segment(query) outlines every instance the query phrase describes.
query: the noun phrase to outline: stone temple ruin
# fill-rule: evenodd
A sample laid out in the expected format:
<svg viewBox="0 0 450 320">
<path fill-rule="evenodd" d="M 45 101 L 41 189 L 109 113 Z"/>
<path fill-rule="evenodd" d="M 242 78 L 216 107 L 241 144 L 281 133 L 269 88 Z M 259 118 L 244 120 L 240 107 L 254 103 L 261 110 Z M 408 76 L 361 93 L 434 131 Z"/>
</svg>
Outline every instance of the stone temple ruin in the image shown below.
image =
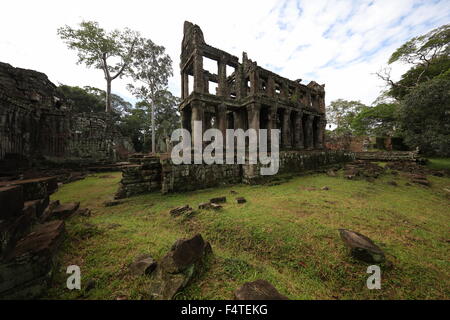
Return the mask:
<svg viewBox="0 0 450 320">
<path fill-rule="evenodd" d="M 241 64 L 238 58 L 226 52 L 208 45 L 205 41 L 200 27 L 186 21 L 184 25 L 184 35 L 182 43 L 181 61 L 180 65 L 181 73 L 182 102 L 180 106 L 183 127 L 191 131 L 193 121 L 202 121 L 204 130 L 214 127 L 222 131 L 224 137 L 226 129 L 281 129 L 281 148 L 287 150 L 312 150 L 323 149 L 326 122 L 325 115 L 325 95 L 324 86 L 312 81 L 307 85 L 301 84 L 301 79 L 294 81 L 287 79 L 259 66 L 247 57 L 244 51 Z M 203 68 L 204 57 L 217 62 L 218 74 L 213 74 Z M 192 92 L 190 92 L 190 77 L 193 78 Z M 218 84 L 214 93 L 210 86 L 214 84 Z M 233 71 L 228 75 L 228 68 Z"/>
<path fill-rule="evenodd" d="M 192 132 L 194 121 L 201 121 L 203 130 L 218 128 L 224 136 L 227 129 L 281 129 L 279 173 L 297 173 L 351 160 L 355 156 L 350 152 L 324 150 L 324 138 L 326 122 L 325 113 L 325 96 L 324 85 L 320 85 L 313 81 L 306 85 L 302 84 L 300 79 L 295 81 L 289 80 L 259 66 L 244 53 L 241 63 L 237 57 L 226 52 L 208 45 L 199 26 L 185 21 L 180 64 L 181 75 L 182 101 L 179 108 L 182 120 L 182 127 Z M 259 173 L 260 164 L 188 164 L 174 165 L 168 156 L 154 156 L 136 155 L 128 159 L 134 164 L 123 167 L 123 178 L 116 198 L 128 197 L 134 194 L 156 191 L 171 192 L 193 190 L 216 186 L 221 184 L 250 183 L 261 181 L 263 177 Z M 217 75 L 204 69 L 204 58 L 217 62 Z M 217 85 L 214 93 L 212 87 Z M 191 143 L 195 143 L 194 136 Z"/>
</svg>

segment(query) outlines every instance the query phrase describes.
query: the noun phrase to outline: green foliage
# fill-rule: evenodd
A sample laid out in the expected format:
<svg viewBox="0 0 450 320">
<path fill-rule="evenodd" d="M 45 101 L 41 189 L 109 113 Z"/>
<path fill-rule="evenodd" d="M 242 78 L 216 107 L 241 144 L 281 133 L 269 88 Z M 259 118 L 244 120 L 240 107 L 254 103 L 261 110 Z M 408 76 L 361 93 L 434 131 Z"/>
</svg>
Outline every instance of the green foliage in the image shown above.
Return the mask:
<svg viewBox="0 0 450 320">
<path fill-rule="evenodd" d="M 412 38 L 396 50 L 391 56 L 388 62 L 390 64 L 397 61 L 401 61 L 412 64 L 427 63 L 431 60 L 443 56 L 448 56 L 450 53 L 450 24 L 447 24 L 433 30 L 424 35 Z"/>
<path fill-rule="evenodd" d="M 402 75 L 401 79 L 390 88 L 389 94 L 397 100 L 402 100 L 416 85 L 432 79 L 436 77 L 442 78 L 450 80 L 450 56 L 446 55 L 443 55 L 430 61 L 430 65 L 428 66 L 421 64 L 414 66 Z"/>
<path fill-rule="evenodd" d="M 129 109 L 127 113 L 121 118 L 121 128 L 123 133 L 131 138 L 136 151 L 140 152 L 144 151 L 147 152 L 151 150 L 151 135 L 152 131 L 151 118 L 151 109 L 147 102 L 141 101 L 136 104 L 135 108 Z M 166 139 L 170 138 L 172 131 L 180 127 L 180 118 L 178 111 L 179 98 L 172 95 L 169 91 L 164 90 L 159 92 L 155 98 L 155 134 L 160 138 L 156 141 L 159 151 L 165 151 Z"/>
<path fill-rule="evenodd" d="M 450 80 L 437 78 L 420 85 L 409 93 L 405 97 L 401 104 L 400 119 L 401 128 L 406 142 L 410 147 L 414 147 L 418 146 L 423 153 L 428 154 L 432 154 L 446 156 L 450 156 Z"/>
<path fill-rule="evenodd" d="M 388 103 L 381 103 L 372 107 L 368 106 L 364 106 L 353 118 L 350 126 L 353 132 L 357 135 L 391 136 L 394 136 L 397 123 L 397 116 L 398 104 Z"/>
<path fill-rule="evenodd" d="M 68 101 L 72 111 L 76 113 L 104 112 L 106 93 L 102 90 L 94 87 L 86 86 L 82 88 L 77 86 L 60 85 L 57 89 Z M 118 115 L 132 107 L 131 103 L 127 102 L 121 97 L 115 94 L 111 94 L 112 111 Z"/>
<path fill-rule="evenodd" d="M 334 134 L 339 135 L 345 135 L 352 134 L 354 131 L 352 127 L 352 123 L 354 119 L 357 115 L 362 110 L 367 107 L 359 101 L 350 101 L 339 99 L 331 102 L 327 109 L 327 115 L 329 123 L 335 124 L 338 127 L 334 130 Z"/>
</svg>

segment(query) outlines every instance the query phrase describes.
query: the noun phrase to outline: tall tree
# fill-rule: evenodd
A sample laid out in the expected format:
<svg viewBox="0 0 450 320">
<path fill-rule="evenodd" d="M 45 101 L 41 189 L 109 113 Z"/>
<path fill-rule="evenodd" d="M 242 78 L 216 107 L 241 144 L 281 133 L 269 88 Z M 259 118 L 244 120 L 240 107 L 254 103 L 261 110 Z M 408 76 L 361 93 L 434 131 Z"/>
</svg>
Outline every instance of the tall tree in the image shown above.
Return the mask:
<svg viewBox="0 0 450 320">
<path fill-rule="evenodd" d="M 82 21 L 77 30 L 67 25 L 58 29 L 57 33 L 69 48 L 77 51 L 78 59 L 77 64 L 83 63 L 88 67 L 92 67 L 102 70 L 106 81 L 106 112 L 112 111 L 111 102 L 111 85 L 112 81 L 129 73 L 131 65 L 135 56 L 137 41 L 142 40 L 139 33 L 126 28 L 124 31 L 116 30 L 107 33 L 97 22 L 91 21 Z"/>
<path fill-rule="evenodd" d="M 450 55 L 450 23 L 432 30 L 426 34 L 412 38 L 397 49 L 389 58 L 388 65 L 398 61 L 411 65 L 412 67 L 407 73 L 403 75 L 402 80 L 395 82 L 390 78 L 390 68 L 385 68 L 376 74 L 387 83 L 390 88 L 393 96 L 401 98 L 408 93 L 411 89 L 416 87 L 425 81 L 428 81 L 444 72 L 448 71 L 448 63 Z"/>
<path fill-rule="evenodd" d="M 131 74 L 132 77 L 138 84 L 129 84 L 128 88 L 137 98 L 142 100 L 150 106 L 151 110 L 152 148 L 152 153 L 156 153 L 156 139 L 155 116 L 155 110 L 158 97 L 161 93 L 167 89 L 168 79 L 173 74 L 171 58 L 165 53 L 165 47 L 154 44 L 151 40 L 139 38 L 135 58 L 132 63 L 133 68 Z"/>
</svg>

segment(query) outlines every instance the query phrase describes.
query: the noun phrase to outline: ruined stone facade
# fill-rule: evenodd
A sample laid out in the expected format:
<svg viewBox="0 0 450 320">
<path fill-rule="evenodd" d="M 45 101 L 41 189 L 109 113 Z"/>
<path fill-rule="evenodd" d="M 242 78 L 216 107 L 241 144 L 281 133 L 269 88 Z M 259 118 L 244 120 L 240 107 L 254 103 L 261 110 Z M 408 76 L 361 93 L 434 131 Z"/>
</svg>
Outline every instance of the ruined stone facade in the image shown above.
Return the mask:
<svg viewBox="0 0 450 320">
<path fill-rule="evenodd" d="M 123 153 L 130 149 L 131 145 L 118 131 L 113 118 L 107 114 L 77 114 L 70 112 L 65 105 L 64 98 L 58 93 L 54 84 L 50 82 L 45 74 L 31 70 L 15 68 L 5 63 L 0 63 L 0 166 L 9 163 L 16 166 L 23 160 L 31 161 L 48 160 L 58 162 L 70 161 L 77 162 L 110 162 L 117 158 Z"/>
<path fill-rule="evenodd" d="M 253 61 L 248 58 L 244 51 L 241 64 L 237 57 L 207 44 L 204 39 L 202 30 L 198 26 L 186 21 L 184 25 L 184 35 L 182 43 L 181 60 L 180 66 L 181 74 L 182 101 L 180 107 L 183 128 L 192 132 L 193 121 L 202 121 L 204 130 L 213 127 L 222 131 L 224 138 L 226 129 L 281 129 L 280 146 L 281 150 L 304 150 L 323 149 L 326 122 L 325 115 L 325 96 L 324 85 L 320 85 L 313 81 L 306 85 L 302 84 L 300 79 L 295 81 L 289 80 L 259 66 Z M 204 70 L 204 58 L 212 59 L 217 62 L 217 75 Z M 215 92 L 210 87 L 217 85 Z"/>
</svg>

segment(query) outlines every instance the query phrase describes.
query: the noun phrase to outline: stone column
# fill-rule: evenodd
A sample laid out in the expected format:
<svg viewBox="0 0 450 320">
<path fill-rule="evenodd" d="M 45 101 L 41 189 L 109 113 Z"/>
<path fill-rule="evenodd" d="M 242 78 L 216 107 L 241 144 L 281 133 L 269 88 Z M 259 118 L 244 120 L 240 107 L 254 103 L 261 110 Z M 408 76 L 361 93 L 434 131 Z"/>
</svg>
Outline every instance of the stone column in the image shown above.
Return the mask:
<svg viewBox="0 0 450 320">
<path fill-rule="evenodd" d="M 205 128 L 204 113 L 204 108 L 203 103 L 202 103 L 198 101 L 194 101 L 191 105 L 192 105 L 191 124 L 192 142 L 194 146 L 195 141 L 198 137 L 201 141 L 202 139 Z M 202 127 L 201 136 L 197 137 L 195 133 L 194 132 L 194 121 L 201 121 L 202 123 Z"/>
<path fill-rule="evenodd" d="M 218 61 L 218 95 L 221 96 L 226 96 L 228 95 L 228 91 L 226 79 L 226 64 L 222 59 Z"/>
<path fill-rule="evenodd" d="M 182 99 L 184 99 L 188 97 L 189 93 L 189 81 L 188 74 L 184 72 L 182 72 L 182 77 L 181 81 L 182 87 Z"/>
<path fill-rule="evenodd" d="M 194 52 L 194 91 L 199 93 L 203 93 L 204 87 L 204 81 L 203 62 L 203 58 L 202 53 L 199 49 L 195 49 Z"/>
<path fill-rule="evenodd" d="M 253 103 L 247 106 L 248 116 L 248 120 L 249 128 L 252 128 L 256 130 L 259 130 L 260 126 L 260 104 L 258 103 Z"/>
<path fill-rule="evenodd" d="M 302 117 L 303 115 L 301 111 L 299 112 L 297 112 L 295 120 L 295 131 L 294 135 L 295 139 L 295 148 L 300 150 L 303 149 L 304 149 L 304 143 L 303 130 Z"/>
<path fill-rule="evenodd" d="M 255 95 L 259 93 L 259 78 L 256 70 L 255 69 L 250 72 L 250 93 L 251 95 Z"/>
<path fill-rule="evenodd" d="M 272 97 L 276 96 L 275 95 L 275 82 L 272 76 L 270 76 L 268 77 L 267 86 L 267 96 Z"/>
<path fill-rule="evenodd" d="M 268 139 L 269 149 L 271 145 L 271 133 L 272 129 L 277 129 L 277 122 L 276 124 L 277 116 L 277 106 L 273 106 L 269 108 L 268 117 L 268 123 L 267 127 L 268 129 L 267 136 L 268 134 Z"/>
<path fill-rule="evenodd" d="M 216 116 L 217 123 L 217 127 L 222 133 L 224 140 L 224 146 L 225 144 L 226 135 L 227 123 L 227 109 L 226 105 L 222 103 L 223 104 L 218 105 L 217 110 L 217 118 Z"/>
<path fill-rule="evenodd" d="M 306 131 L 305 144 L 306 149 L 310 150 L 314 149 L 314 142 L 313 127 L 314 115 L 309 115 L 307 116 L 306 127 Z"/>
<path fill-rule="evenodd" d="M 283 119 L 283 133 L 282 131 L 283 139 L 283 147 L 289 149 L 291 148 L 291 141 L 290 118 L 291 110 L 287 108 L 285 110 L 284 108 Z"/>
<path fill-rule="evenodd" d="M 318 122 L 317 127 L 317 143 L 316 148 L 321 149 L 325 148 L 324 147 L 325 135 L 326 123 L 326 119 L 322 116 Z"/>
<path fill-rule="evenodd" d="M 243 110 L 233 111 L 234 125 L 234 129 L 243 129 L 245 132 L 245 111 L 247 110 L 241 111 Z"/>
</svg>

